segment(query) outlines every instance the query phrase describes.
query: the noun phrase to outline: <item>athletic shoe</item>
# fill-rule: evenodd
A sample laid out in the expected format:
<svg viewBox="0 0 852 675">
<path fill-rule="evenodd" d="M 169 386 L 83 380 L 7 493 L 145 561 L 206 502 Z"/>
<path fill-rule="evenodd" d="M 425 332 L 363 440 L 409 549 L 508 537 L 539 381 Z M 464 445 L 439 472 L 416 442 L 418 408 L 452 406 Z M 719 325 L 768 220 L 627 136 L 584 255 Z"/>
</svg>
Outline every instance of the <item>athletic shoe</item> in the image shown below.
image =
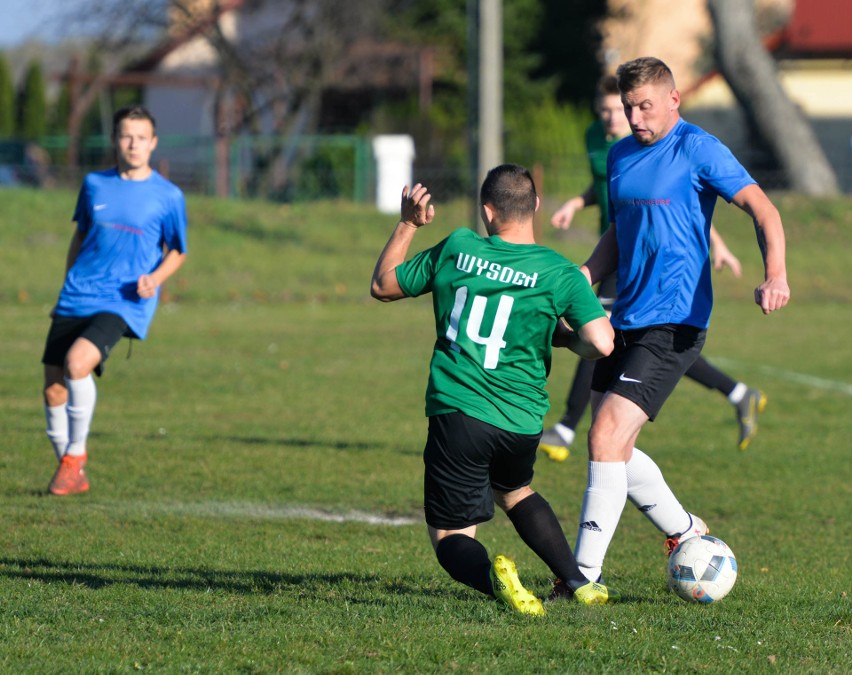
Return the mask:
<svg viewBox="0 0 852 675">
<path fill-rule="evenodd" d="M 539 443 L 539 449 L 543 451 L 551 460 L 559 462 L 564 461 L 569 456 L 570 452 L 569 448 L 573 442 L 575 435 L 575 431 L 560 423 L 558 423 L 551 428 L 544 431 Z"/>
<path fill-rule="evenodd" d="M 494 559 L 491 569 L 490 578 L 495 597 L 505 603 L 516 612 L 527 615 L 540 616 L 544 615 L 545 611 L 540 600 L 533 594 L 523 587 L 518 577 L 516 566 L 512 560 L 504 556 L 498 556 Z"/>
<path fill-rule="evenodd" d="M 77 456 L 64 455 L 49 485 L 48 490 L 53 495 L 62 496 L 87 492 L 90 486 L 84 470 L 87 455 Z"/>
<path fill-rule="evenodd" d="M 689 514 L 691 519 L 691 525 L 685 532 L 672 535 L 666 538 L 664 546 L 667 556 L 670 556 L 679 543 L 693 537 L 708 534 L 710 530 L 703 520 L 693 514 Z"/>
<path fill-rule="evenodd" d="M 757 389 L 750 388 L 746 392 L 740 402 L 736 404 L 736 412 L 740 430 L 738 445 L 740 450 L 746 450 L 752 438 L 756 435 L 758 428 L 757 420 L 759 414 L 765 410 L 767 399 L 764 393 Z"/>
<path fill-rule="evenodd" d="M 589 582 L 575 591 L 572 589 L 560 579 L 554 579 L 553 588 L 547 599 L 548 602 L 564 599 L 573 599 L 585 605 L 604 604 L 618 601 L 622 598 L 619 593 L 613 589 L 603 585 L 601 576 L 596 582 Z"/>
<path fill-rule="evenodd" d="M 596 582 L 589 582 L 574 591 L 574 599 L 579 602 L 585 605 L 594 605 L 605 604 L 611 601 L 617 600 L 616 594 L 610 592 L 608 588 L 604 585 Z"/>
</svg>

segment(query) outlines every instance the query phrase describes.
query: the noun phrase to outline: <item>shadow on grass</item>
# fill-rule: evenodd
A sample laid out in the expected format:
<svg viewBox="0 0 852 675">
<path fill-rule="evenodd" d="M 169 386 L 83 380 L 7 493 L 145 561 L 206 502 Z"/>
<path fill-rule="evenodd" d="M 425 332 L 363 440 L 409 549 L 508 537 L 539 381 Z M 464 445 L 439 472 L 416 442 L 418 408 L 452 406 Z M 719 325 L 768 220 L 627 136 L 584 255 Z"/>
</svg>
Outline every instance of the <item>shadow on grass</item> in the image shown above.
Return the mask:
<svg viewBox="0 0 852 675">
<path fill-rule="evenodd" d="M 239 224 L 229 221 L 220 220 L 212 223 L 213 227 L 223 232 L 249 238 L 259 242 L 279 244 L 297 244 L 302 243 L 302 236 L 282 228 L 269 228 L 261 226 L 257 223 Z"/>
<path fill-rule="evenodd" d="M 319 601 L 376 604 L 381 595 L 442 598 L 464 601 L 482 601 L 482 595 L 446 578 L 436 585 L 434 578 L 421 577 L 411 578 L 351 572 L 290 574 L 256 570 L 241 571 L 161 566 L 55 561 L 42 558 L 24 559 L 0 558 L 0 578 L 33 580 L 45 583 L 84 587 L 96 590 L 121 585 L 130 585 L 145 589 L 158 590 L 220 591 L 245 595 L 267 595 L 295 593 L 300 597 Z M 625 594 L 617 604 L 665 604 L 658 600 Z M 555 605 L 574 604 L 571 600 L 556 600 Z M 546 582 L 539 578 L 538 586 Z M 547 597 L 546 590 L 540 597 Z"/>
<path fill-rule="evenodd" d="M 355 450 L 359 451 L 382 450 L 394 450 L 403 455 L 414 455 L 418 456 L 422 454 L 422 447 L 410 448 L 404 448 L 387 442 L 366 442 L 319 440 L 311 440 L 303 438 L 269 438 L 245 436 L 233 436 L 229 437 L 217 437 L 216 441 L 225 440 L 236 444 L 282 446 L 304 448 L 312 447 L 339 450 Z"/>
<path fill-rule="evenodd" d="M 131 585 L 148 589 L 173 589 L 203 591 L 223 591 L 232 593 L 265 595 L 292 592 L 322 600 L 339 600 L 342 594 L 349 602 L 362 597 L 364 601 L 374 601 L 377 591 L 394 595 L 427 595 L 444 594 L 444 589 L 438 590 L 424 587 L 424 580 L 418 581 L 353 572 L 288 574 L 266 571 L 237 571 L 196 568 L 60 561 L 41 558 L 26 559 L 0 558 L 0 578 L 34 580 L 46 583 L 58 583 L 97 589 L 121 585 Z"/>
<path fill-rule="evenodd" d="M 270 438 L 246 436 L 232 436 L 230 437 L 217 437 L 217 440 L 222 440 L 245 445 L 280 445 L 292 447 L 306 447 L 329 448 L 341 450 L 369 450 L 377 448 L 384 448 L 389 447 L 385 444 L 358 442 L 336 441 L 322 441 L 299 438 Z"/>
<path fill-rule="evenodd" d="M 197 436 L 205 440 L 219 442 L 225 441 L 237 444 L 255 446 L 281 446 L 299 448 L 308 448 L 312 447 L 326 449 L 364 451 L 391 449 L 405 455 L 420 455 L 423 447 L 406 448 L 387 442 L 369 442 L 314 439 L 287 437 L 283 438 L 250 436 L 217 436 L 213 437 Z M 126 444 L 125 435 L 120 433 L 93 430 L 90 434 L 90 438 L 100 441 L 102 445 L 119 445 Z M 43 434 L 43 428 L 32 425 L 18 428 L 14 430 L 22 433 Z M 139 436 L 149 441 L 166 441 L 166 436 L 157 432 L 144 434 Z M 45 457 L 49 459 L 49 446 L 46 445 Z"/>
</svg>

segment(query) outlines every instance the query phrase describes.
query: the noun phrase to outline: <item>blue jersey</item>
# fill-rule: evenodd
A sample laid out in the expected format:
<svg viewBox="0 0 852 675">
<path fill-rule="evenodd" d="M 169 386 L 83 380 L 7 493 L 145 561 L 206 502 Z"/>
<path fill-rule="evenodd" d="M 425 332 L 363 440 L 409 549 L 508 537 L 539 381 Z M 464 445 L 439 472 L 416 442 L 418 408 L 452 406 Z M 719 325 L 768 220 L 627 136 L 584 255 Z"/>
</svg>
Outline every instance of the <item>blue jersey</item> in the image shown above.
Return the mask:
<svg viewBox="0 0 852 675">
<path fill-rule="evenodd" d="M 649 146 L 641 145 L 632 135 L 620 141 L 610 150 L 607 167 L 610 217 L 615 224 L 618 246 L 618 290 L 611 323 L 619 329 L 633 329 L 669 323 L 707 328 L 712 307 L 712 292 L 709 250 L 709 231 L 717 195 L 729 202 L 738 191 L 755 182 L 727 148 L 718 139 L 681 119 L 661 140 Z"/>
<path fill-rule="evenodd" d="M 136 290 L 139 277 L 155 270 L 163 259 L 163 247 L 185 253 L 187 225 L 184 198 L 179 188 L 154 171 L 146 180 L 138 181 L 121 179 L 116 168 L 87 175 L 81 188 L 73 218 L 82 237 L 79 253 L 67 275 L 56 308 L 56 315 L 82 317 L 108 311 L 122 317 L 134 337 L 144 339 L 157 306 L 159 289 L 153 298 L 141 299 Z"/>
</svg>

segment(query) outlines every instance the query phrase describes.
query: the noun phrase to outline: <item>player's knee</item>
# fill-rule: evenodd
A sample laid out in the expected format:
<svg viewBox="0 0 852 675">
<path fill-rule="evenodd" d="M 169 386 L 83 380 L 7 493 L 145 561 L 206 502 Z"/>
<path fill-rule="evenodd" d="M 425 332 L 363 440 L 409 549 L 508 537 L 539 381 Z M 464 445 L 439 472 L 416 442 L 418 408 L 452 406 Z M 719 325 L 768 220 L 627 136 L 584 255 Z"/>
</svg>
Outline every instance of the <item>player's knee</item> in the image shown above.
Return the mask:
<svg viewBox="0 0 852 675">
<path fill-rule="evenodd" d="M 588 433 L 588 443 L 590 448 L 607 443 L 611 438 L 613 429 L 612 422 L 603 411 L 599 410 L 596 414 Z"/>
<path fill-rule="evenodd" d="M 624 451 L 623 446 L 624 445 L 617 428 L 604 417 L 598 417 L 588 434 L 588 445 L 590 458 L 594 461 L 617 461 L 623 458 Z"/>
<path fill-rule="evenodd" d="M 53 382 L 45 386 L 43 393 L 44 401 L 47 406 L 54 407 L 64 405 L 67 401 L 67 390 L 63 384 L 57 382 Z"/>
<path fill-rule="evenodd" d="M 599 454 L 599 448 L 606 444 L 606 436 L 599 430 L 594 427 L 589 430 L 587 442 L 590 456 L 593 457 L 597 454 Z"/>
<path fill-rule="evenodd" d="M 98 362 L 92 354 L 76 354 L 72 352 L 66 356 L 65 373 L 68 378 L 73 380 L 82 379 L 89 376 L 97 365 Z"/>
<path fill-rule="evenodd" d="M 68 378 L 72 380 L 82 379 L 86 377 L 91 373 L 93 369 L 89 364 L 79 361 L 69 360 L 66 365 L 66 373 Z"/>
</svg>

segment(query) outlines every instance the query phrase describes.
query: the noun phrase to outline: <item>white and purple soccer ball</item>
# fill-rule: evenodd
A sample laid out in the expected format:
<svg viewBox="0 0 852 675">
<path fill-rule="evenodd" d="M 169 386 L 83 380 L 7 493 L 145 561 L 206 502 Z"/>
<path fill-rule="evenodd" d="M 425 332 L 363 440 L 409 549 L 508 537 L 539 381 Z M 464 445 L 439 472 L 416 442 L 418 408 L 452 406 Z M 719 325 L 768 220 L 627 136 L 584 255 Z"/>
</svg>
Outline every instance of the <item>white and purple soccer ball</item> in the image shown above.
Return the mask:
<svg viewBox="0 0 852 675">
<path fill-rule="evenodd" d="M 737 578 L 737 562 L 733 553 L 724 541 L 708 535 L 692 537 L 681 542 L 671 553 L 668 563 L 668 588 L 686 601 L 706 604 L 715 602 L 725 597 L 732 590 Z"/>
</svg>

